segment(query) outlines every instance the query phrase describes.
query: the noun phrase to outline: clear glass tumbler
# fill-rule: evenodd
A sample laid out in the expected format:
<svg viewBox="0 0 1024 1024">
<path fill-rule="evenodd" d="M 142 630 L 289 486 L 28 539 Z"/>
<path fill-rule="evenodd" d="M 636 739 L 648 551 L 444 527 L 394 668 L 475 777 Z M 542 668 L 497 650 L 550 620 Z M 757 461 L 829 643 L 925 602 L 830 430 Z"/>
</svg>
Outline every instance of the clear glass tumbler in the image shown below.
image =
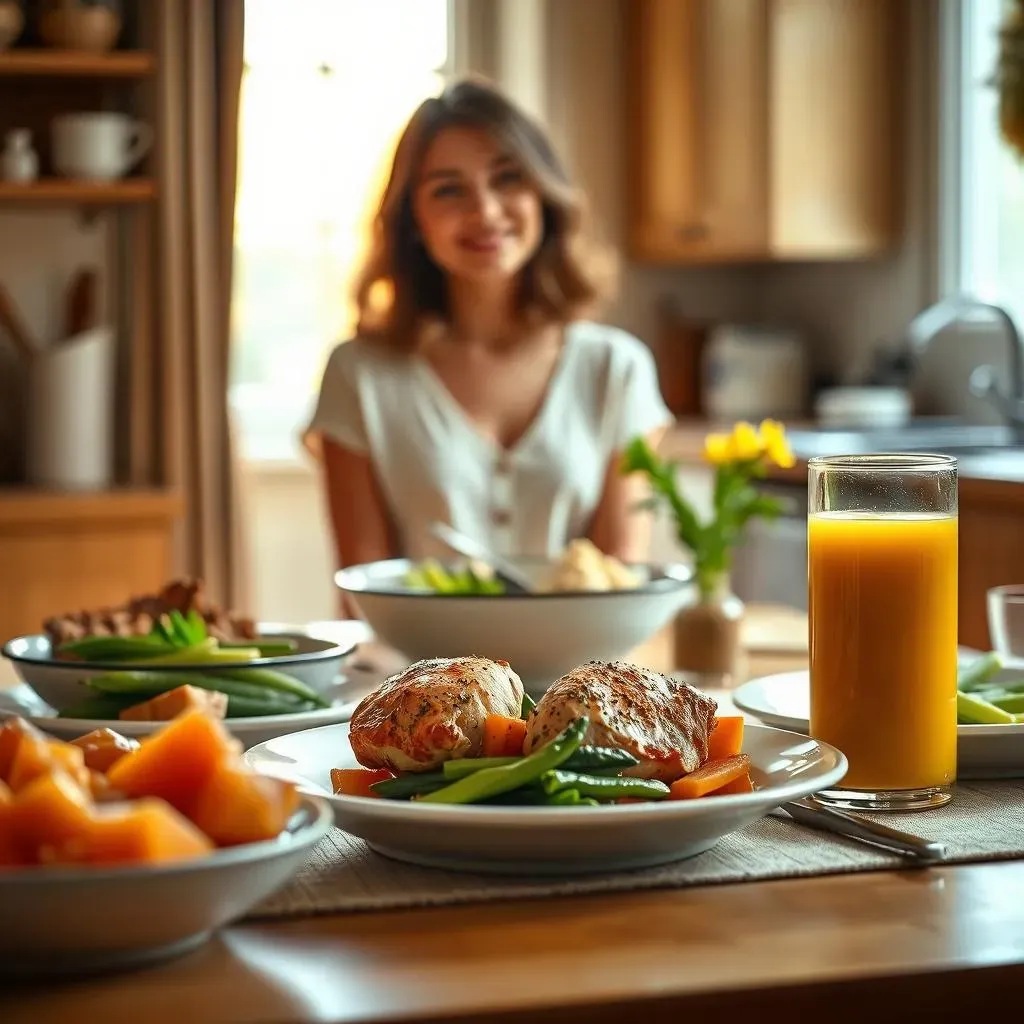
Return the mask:
<svg viewBox="0 0 1024 1024">
<path fill-rule="evenodd" d="M 860 810 L 915 810 L 938 806 L 949 801 L 956 774 L 957 732 L 958 487 L 956 459 L 947 456 L 898 454 L 813 458 L 809 464 L 808 571 L 811 735 L 837 746 L 848 758 L 850 770 L 836 789 L 817 795 L 826 804 Z"/>
</svg>

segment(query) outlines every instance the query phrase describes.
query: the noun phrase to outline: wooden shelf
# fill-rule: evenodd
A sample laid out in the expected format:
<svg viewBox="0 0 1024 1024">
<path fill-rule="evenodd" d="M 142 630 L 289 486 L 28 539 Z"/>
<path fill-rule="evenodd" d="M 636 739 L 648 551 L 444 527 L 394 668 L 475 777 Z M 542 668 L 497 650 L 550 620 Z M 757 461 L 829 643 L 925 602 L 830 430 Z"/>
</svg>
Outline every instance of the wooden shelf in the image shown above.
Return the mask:
<svg viewBox="0 0 1024 1024">
<path fill-rule="evenodd" d="M 153 74 L 156 66 L 155 54 L 145 51 L 117 51 L 101 54 L 52 49 L 16 49 L 0 53 L 0 77 L 28 77 L 142 78 Z"/>
<path fill-rule="evenodd" d="M 156 186 L 153 180 L 146 178 L 130 178 L 107 182 L 96 182 L 57 178 L 43 178 L 29 183 L 0 182 L 0 205 L 84 205 L 93 206 L 134 204 L 152 201 L 156 195 Z"/>
<path fill-rule="evenodd" d="M 125 487 L 101 492 L 50 490 L 27 486 L 0 486 L 0 534 L 11 527 L 39 529 L 62 525 L 141 520 L 171 521 L 181 516 L 184 506 L 181 495 L 171 489 Z"/>
</svg>

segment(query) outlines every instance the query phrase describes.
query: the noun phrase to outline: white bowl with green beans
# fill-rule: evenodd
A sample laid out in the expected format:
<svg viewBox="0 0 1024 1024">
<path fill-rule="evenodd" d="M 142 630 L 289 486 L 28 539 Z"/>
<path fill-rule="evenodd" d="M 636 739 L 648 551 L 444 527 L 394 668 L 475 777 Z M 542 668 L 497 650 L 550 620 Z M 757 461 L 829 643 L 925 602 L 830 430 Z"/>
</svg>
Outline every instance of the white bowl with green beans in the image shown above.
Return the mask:
<svg viewBox="0 0 1024 1024">
<path fill-rule="evenodd" d="M 477 586 L 472 578 L 452 572 L 448 589 L 409 579 L 423 565 L 407 559 L 393 559 L 344 568 L 334 576 L 337 586 L 354 601 L 375 636 L 413 661 L 430 658 L 471 656 L 485 650 L 514 665 L 528 692 L 540 693 L 564 673 L 589 660 L 616 661 L 638 647 L 667 625 L 693 595 L 692 571 L 684 565 L 629 565 L 642 582 L 636 588 L 604 591 L 498 592 Z M 537 558 L 514 558 L 509 561 L 540 587 L 556 562 Z"/>
<path fill-rule="evenodd" d="M 668 799 L 668 787 L 659 782 L 621 776 L 624 763 L 612 764 L 616 751 L 581 747 L 586 720 L 579 721 L 541 749 L 518 758 L 468 758 L 443 763 L 440 779 L 399 775 L 406 790 L 376 791 L 373 797 L 334 795 L 330 770 L 359 768 L 351 749 L 348 723 L 278 737 L 245 752 L 246 763 L 259 772 L 296 781 L 303 791 L 327 798 L 334 809 L 336 825 L 386 856 L 409 863 L 461 871 L 526 875 L 564 875 L 643 868 L 682 860 L 712 848 L 720 838 L 755 821 L 774 808 L 836 784 L 847 771 L 846 757 L 832 745 L 756 724 L 745 728 L 743 750 L 749 757 L 754 791 L 684 800 Z M 626 796 L 643 802 L 615 803 Z M 417 784 L 427 790 L 412 793 Z"/>
<path fill-rule="evenodd" d="M 354 648 L 298 632 L 262 632 L 258 639 L 224 643 L 209 636 L 199 616 L 182 616 L 176 613 L 157 623 L 150 635 L 134 637 L 89 637 L 63 645 L 55 652 L 47 635 L 31 634 L 7 641 L 0 653 L 12 662 L 20 678 L 48 705 L 67 718 L 116 719 L 121 709 L 185 684 L 228 694 L 228 717 L 252 717 L 309 711 L 329 706 L 342 661 Z"/>
</svg>

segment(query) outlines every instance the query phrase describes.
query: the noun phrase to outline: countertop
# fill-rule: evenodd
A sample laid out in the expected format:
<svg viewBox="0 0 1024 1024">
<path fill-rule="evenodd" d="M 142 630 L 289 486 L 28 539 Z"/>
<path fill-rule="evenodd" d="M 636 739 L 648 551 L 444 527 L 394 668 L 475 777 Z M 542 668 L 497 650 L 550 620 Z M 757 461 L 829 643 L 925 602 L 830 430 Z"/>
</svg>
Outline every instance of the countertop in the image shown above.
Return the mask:
<svg viewBox="0 0 1024 1024">
<path fill-rule="evenodd" d="M 961 497 L 996 504 L 1007 502 L 1024 504 L 1024 448 L 1008 448 L 991 454 L 959 456 L 958 463 Z M 679 419 L 667 432 L 660 449 L 663 455 L 684 465 L 703 464 L 703 445 L 706 434 L 718 430 L 727 431 L 733 427 L 731 423 L 721 424 L 702 419 Z M 769 474 L 770 478 L 798 482 L 806 482 L 807 464 L 796 451 L 797 465 L 791 470 L 773 469 Z M 817 424 L 807 421 L 794 421 L 786 424 L 787 429 L 814 430 Z"/>
</svg>

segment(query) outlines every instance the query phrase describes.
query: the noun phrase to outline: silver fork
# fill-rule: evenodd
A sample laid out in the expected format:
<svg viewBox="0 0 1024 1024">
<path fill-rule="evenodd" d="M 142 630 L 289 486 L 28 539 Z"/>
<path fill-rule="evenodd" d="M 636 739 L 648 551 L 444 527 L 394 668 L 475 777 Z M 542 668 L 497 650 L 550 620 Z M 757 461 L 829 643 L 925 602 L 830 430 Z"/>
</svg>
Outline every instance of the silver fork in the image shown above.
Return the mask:
<svg viewBox="0 0 1024 1024">
<path fill-rule="evenodd" d="M 857 840 L 898 854 L 923 865 L 936 863 L 945 859 L 946 849 L 944 844 L 930 840 L 877 823 L 861 816 L 834 809 L 817 802 L 812 798 L 790 802 L 771 812 L 772 816 L 788 819 L 807 826 Z"/>
</svg>

